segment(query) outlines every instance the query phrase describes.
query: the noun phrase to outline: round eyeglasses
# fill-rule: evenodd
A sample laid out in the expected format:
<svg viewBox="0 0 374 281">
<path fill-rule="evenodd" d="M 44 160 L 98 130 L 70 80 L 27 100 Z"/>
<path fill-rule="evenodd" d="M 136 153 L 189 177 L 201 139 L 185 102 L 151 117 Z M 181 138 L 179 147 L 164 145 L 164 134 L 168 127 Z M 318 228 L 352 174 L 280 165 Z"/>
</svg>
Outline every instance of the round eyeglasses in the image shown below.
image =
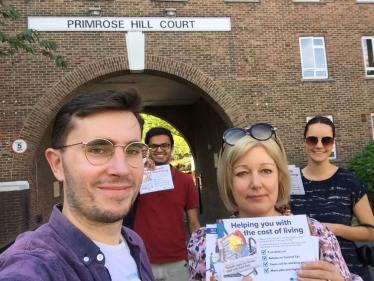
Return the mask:
<svg viewBox="0 0 374 281">
<path fill-rule="evenodd" d="M 123 153 L 124 151 L 126 161 L 129 166 L 136 168 L 143 166 L 149 154 L 149 148 L 146 144 L 139 142 L 132 142 L 126 145 L 114 144 L 110 141 L 106 139 L 98 139 L 93 139 L 86 142 L 82 142 L 74 144 L 58 147 L 55 149 L 60 149 L 72 146 L 79 145 L 84 145 L 84 150 L 86 158 L 88 162 L 95 166 L 103 165 L 109 161 L 113 156 L 115 151 L 115 147 L 123 147 Z"/>
</svg>

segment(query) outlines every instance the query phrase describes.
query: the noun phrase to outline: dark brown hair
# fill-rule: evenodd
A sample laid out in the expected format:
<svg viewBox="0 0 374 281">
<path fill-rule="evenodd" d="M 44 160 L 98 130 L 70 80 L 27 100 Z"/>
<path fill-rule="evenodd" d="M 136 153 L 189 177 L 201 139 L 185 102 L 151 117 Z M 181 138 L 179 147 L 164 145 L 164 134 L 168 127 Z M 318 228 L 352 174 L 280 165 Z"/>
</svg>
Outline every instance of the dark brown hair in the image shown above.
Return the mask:
<svg viewBox="0 0 374 281">
<path fill-rule="evenodd" d="M 73 118 L 77 117 L 82 119 L 91 115 L 107 111 L 123 111 L 132 112 L 137 119 L 142 131 L 144 122 L 143 118 L 139 115 L 142 108 L 142 103 L 141 98 L 135 89 L 131 88 L 123 91 L 117 90 L 108 90 L 97 92 L 86 92 L 78 95 L 72 98 L 61 108 L 57 114 L 53 125 L 51 141 L 52 148 L 56 149 L 65 145 L 66 140 L 69 134 L 74 128 L 74 123 Z"/>
<path fill-rule="evenodd" d="M 322 116 L 317 116 L 313 118 L 309 120 L 309 121 L 306 125 L 304 132 L 304 140 L 306 137 L 306 135 L 310 125 L 316 124 L 319 123 L 327 125 L 331 127 L 333 135 L 333 138 L 335 138 L 335 127 L 333 123 L 329 118 Z"/>
</svg>

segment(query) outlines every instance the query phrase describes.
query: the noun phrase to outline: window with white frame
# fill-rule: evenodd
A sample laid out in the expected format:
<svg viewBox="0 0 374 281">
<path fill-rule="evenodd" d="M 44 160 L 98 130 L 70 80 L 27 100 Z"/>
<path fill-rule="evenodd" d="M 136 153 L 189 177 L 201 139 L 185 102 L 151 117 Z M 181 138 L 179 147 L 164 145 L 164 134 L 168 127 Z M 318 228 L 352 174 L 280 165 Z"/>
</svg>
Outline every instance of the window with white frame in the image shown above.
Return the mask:
<svg viewBox="0 0 374 281">
<path fill-rule="evenodd" d="M 374 139 L 374 113 L 372 113 L 371 116 L 372 127 L 373 137 L 373 141 Z"/>
<path fill-rule="evenodd" d="M 301 59 L 302 69 L 302 74 L 304 79 L 328 79 L 328 74 L 326 58 L 325 46 L 324 37 L 300 37 L 299 39 Z"/>
<path fill-rule="evenodd" d="M 331 154 L 330 153 L 329 159 L 335 159 L 337 158 L 336 153 L 336 144 L 334 143 Z M 323 117 L 327 117 L 329 119 L 333 122 L 333 116 L 331 115 L 327 115 Z M 313 117 L 314 119 L 314 116 L 312 117 L 307 117 L 306 120 L 308 123 Z"/>
<path fill-rule="evenodd" d="M 370 37 L 362 37 L 363 52 L 365 68 L 366 77 L 374 77 L 374 36 Z"/>
</svg>

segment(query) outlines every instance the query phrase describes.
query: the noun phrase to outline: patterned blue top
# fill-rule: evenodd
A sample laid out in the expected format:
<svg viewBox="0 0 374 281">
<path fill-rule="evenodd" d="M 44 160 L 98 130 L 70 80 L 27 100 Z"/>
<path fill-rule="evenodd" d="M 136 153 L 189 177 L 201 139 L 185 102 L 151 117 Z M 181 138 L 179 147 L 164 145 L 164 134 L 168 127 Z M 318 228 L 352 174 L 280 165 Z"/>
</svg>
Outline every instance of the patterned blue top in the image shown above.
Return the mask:
<svg viewBox="0 0 374 281">
<path fill-rule="evenodd" d="M 353 208 L 358 201 L 368 192 L 368 186 L 357 178 L 354 174 L 342 168 L 338 168 L 336 172 L 331 178 L 321 181 L 315 181 L 309 180 L 302 175 L 302 180 L 305 191 L 305 195 L 292 195 L 290 201 L 292 213 L 296 215 L 301 214 L 305 214 L 321 222 L 343 224 L 350 227 L 353 213 Z M 363 265 L 358 259 L 356 252 L 356 246 L 354 242 L 340 237 L 337 237 L 340 244 L 343 256 L 351 272 L 360 275 L 366 281 L 372 281 L 368 267 Z"/>
</svg>

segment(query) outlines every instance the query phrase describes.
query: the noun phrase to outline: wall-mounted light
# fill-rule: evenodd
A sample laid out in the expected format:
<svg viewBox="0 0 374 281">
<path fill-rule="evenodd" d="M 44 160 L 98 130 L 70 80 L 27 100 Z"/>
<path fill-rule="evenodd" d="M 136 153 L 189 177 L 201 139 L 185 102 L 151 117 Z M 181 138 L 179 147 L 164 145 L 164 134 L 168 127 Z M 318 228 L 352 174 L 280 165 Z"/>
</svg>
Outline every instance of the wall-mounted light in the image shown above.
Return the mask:
<svg viewBox="0 0 374 281">
<path fill-rule="evenodd" d="M 99 7 L 89 7 L 89 10 L 90 16 L 96 17 L 101 16 L 101 8 Z"/>
<path fill-rule="evenodd" d="M 165 8 L 165 15 L 168 17 L 175 17 L 177 13 L 176 9 L 174 8 Z"/>
</svg>

